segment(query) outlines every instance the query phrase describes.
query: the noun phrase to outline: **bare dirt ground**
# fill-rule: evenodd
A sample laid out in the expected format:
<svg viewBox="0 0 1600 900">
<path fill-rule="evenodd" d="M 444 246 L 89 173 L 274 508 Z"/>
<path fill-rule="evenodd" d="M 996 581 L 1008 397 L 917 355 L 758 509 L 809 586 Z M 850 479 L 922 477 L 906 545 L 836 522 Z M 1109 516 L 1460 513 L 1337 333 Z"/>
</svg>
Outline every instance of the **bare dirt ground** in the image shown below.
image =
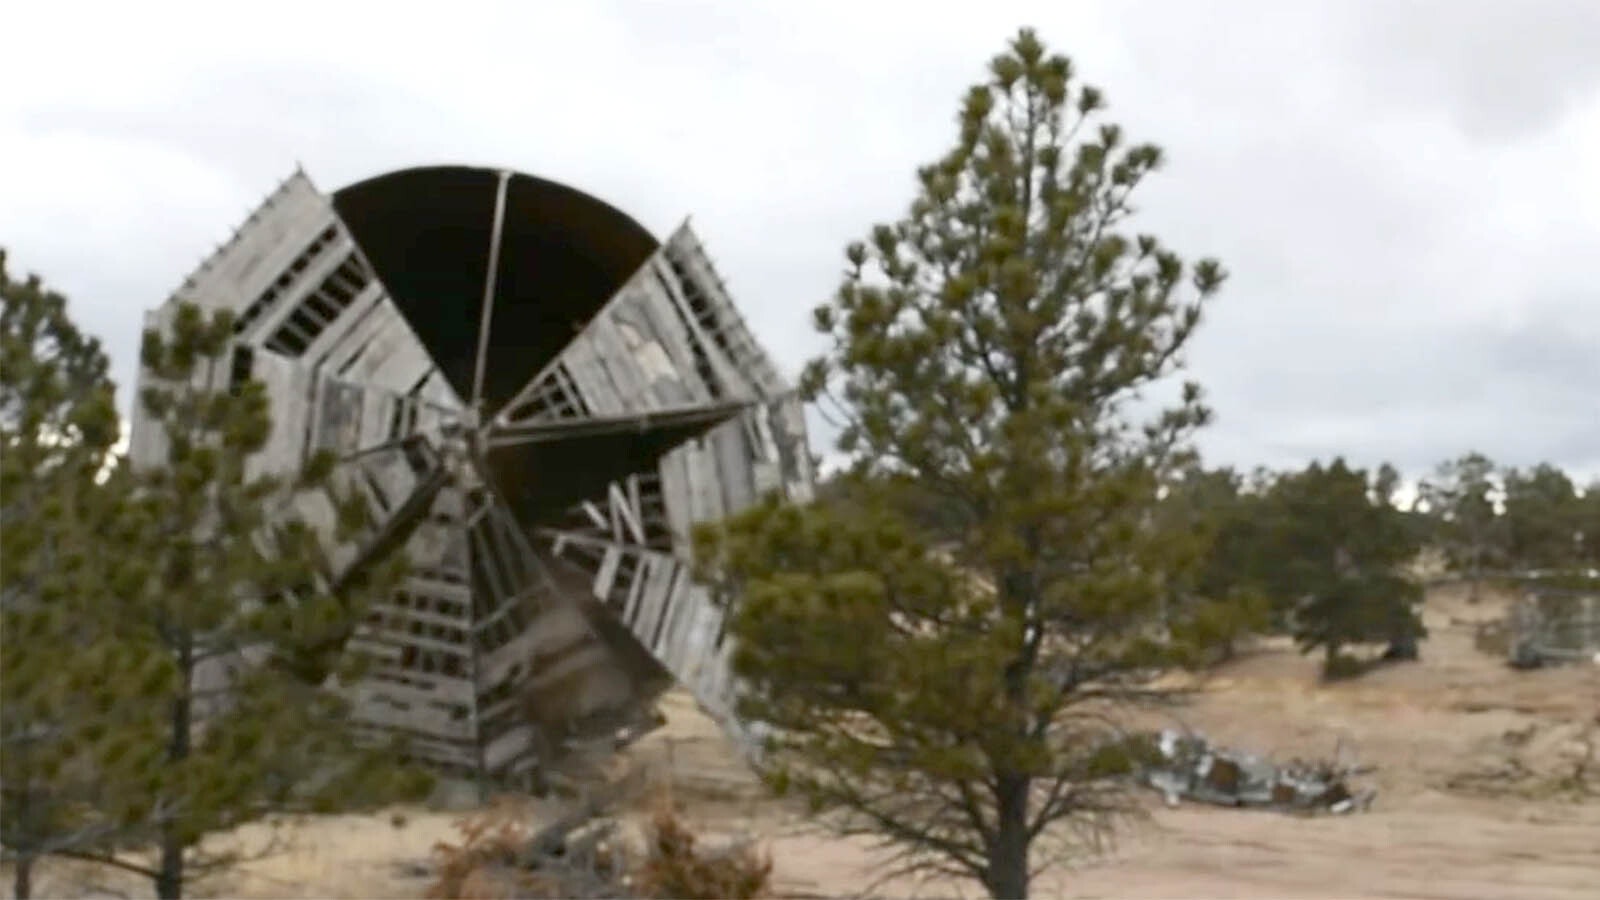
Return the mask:
<svg viewBox="0 0 1600 900">
<path fill-rule="evenodd" d="M 1600 744 L 1600 665 L 1515 673 L 1473 646 L 1474 624 L 1503 615 L 1505 597 L 1468 605 L 1459 589 L 1431 593 L 1425 618 L 1431 633 L 1421 662 L 1384 668 L 1342 685 L 1319 685 L 1315 662 L 1277 641 L 1267 642 L 1211 678 L 1197 699 L 1176 714 L 1217 743 L 1283 757 L 1329 755 L 1340 740 L 1376 770 L 1366 782 L 1380 791 L 1370 812 L 1342 817 L 1299 818 L 1272 812 L 1153 806 L 1150 821 L 1127 834 L 1111 854 L 1046 873 L 1036 884 L 1036 896 L 1146 898 L 1169 897 L 1313 898 L 1600 898 L 1600 748 L 1586 773 L 1577 774 L 1587 732 Z M 768 798 L 732 754 L 714 725 L 682 694 L 672 694 L 665 705 L 668 725 L 630 749 L 626 760 L 666 784 L 691 817 L 713 833 L 758 835 L 774 855 L 777 893 L 789 896 L 848 896 L 872 882 L 874 856 L 867 845 L 806 832 L 804 818 L 791 807 Z M 397 815 L 321 817 L 281 828 L 282 850 L 194 887 L 193 896 L 262 897 L 419 897 L 427 885 L 425 865 L 434 842 L 453 838 L 453 813 L 397 809 Z M 147 885 L 67 864 L 49 864 L 37 878 L 38 896 L 150 896 Z M 896 882 L 877 890 L 891 896 L 978 896 L 974 885 Z M 228 838 L 246 847 L 262 847 L 270 831 L 258 826 Z"/>
<path fill-rule="evenodd" d="M 1329 754 L 1340 737 L 1351 744 L 1361 760 L 1379 767 L 1370 780 L 1380 793 L 1368 814 L 1304 819 L 1271 813 L 1190 807 L 1156 812 L 1151 828 L 1130 840 L 1113 858 L 1080 867 L 1064 879 L 1064 895 L 1115 897 L 1256 897 L 1571 898 L 1600 896 L 1600 752 L 1588 766 L 1585 795 L 1571 777 L 1588 752 L 1585 734 L 1600 738 L 1600 665 L 1516 673 L 1473 647 L 1473 623 L 1502 613 L 1505 598 L 1468 606 L 1456 590 L 1430 595 L 1423 662 L 1381 669 L 1343 685 L 1316 685 L 1313 662 L 1276 645 L 1227 669 L 1184 717 L 1220 742 L 1281 755 Z"/>
</svg>

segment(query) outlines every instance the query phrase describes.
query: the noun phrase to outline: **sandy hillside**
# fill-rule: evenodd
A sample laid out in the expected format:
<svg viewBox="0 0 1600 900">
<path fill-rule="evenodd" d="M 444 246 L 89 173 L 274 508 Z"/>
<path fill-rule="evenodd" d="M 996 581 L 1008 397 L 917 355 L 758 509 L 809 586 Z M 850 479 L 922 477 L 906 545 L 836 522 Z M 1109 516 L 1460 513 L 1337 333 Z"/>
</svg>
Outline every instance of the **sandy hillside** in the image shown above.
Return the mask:
<svg viewBox="0 0 1600 900">
<path fill-rule="evenodd" d="M 1151 822 L 1126 836 L 1112 855 L 1047 874 L 1036 887 L 1038 897 L 1238 897 L 1591 898 L 1600 896 L 1600 750 L 1593 756 L 1587 798 L 1564 787 L 1582 754 L 1586 729 L 1600 744 L 1600 665 L 1518 673 L 1473 648 L 1473 624 L 1502 614 L 1503 599 L 1469 606 L 1455 590 L 1430 595 L 1423 662 L 1384 669 L 1344 685 L 1322 687 L 1315 679 L 1315 663 L 1272 641 L 1216 675 L 1196 701 L 1178 715 L 1218 743 L 1283 756 L 1331 755 L 1338 740 L 1377 769 L 1368 779 L 1380 792 L 1370 813 L 1346 817 L 1301 818 L 1260 811 L 1154 807 Z M 863 844 L 806 833 L 803 819 L 789 806 L 767 799 L 712 724 L 682 693 L 673 693 L 663 707 L 669 724 L 630 749 L 624 762 L 671 786 L 672 794 L 711 833 L 752 833 L 765 838 L 777 863 L 777 889 L 785 895 L 835 896 L 852 894 L 871 880 L 873 856 Z M 417 897 L 427 885 L 423 864 L 434 842 L 452 837 L 450 814 L 405 809 L 400 826 L 388 816 L 318 818 L 282 828 L 280 851 L 191 891 L 194 896 L 281 897 L 314 896 Z M 40 875 L 40 896 L 81 896 L 94 891 L 85 869 L 56 863 Z M 893 883 L 880 892 L 898 896 L 977 896 L 971 885 Z M 104 887 L 146 897 L 149 889 L 115 876 L 96 875 Z M 268 831 L 255 827 L 234 838 L 260 847 Z"/>
<path fill-rule="evenodd" d="M 1269 813 L 1189 807 L 1156 812 L 1153 828 L 1127 842 L 1115 858 L 1079 868 L 1065 883 L 1071 895 L 1113 897 L 1223 896 L 1246 897 L 1586 898 L 1600 896 L 1600 749 L 1588 771 L 1588 798 L 1565 789 L 1560 777 L 1572 774 L 1586 752 L 1585 734 L 1600 744 L 1600 666 L 1517 673 L 1473 648 L 1473 623 L 1498 614 L 1503 604 L 1466 605 L 1457 591 L 1430 596 L 1423 662 L 1385 669 L 1336 688 L 1315 686 L 1312 663 L 1276 646 L 1227 670 L 1185 717 L 1220 742 L 1284 755 L 1330 753 L 1341 736 L 1375 771 L 1369 782 L 1380 790 L 1373 811 L 1358 816 L 1300 819 Z"/>
</svg>

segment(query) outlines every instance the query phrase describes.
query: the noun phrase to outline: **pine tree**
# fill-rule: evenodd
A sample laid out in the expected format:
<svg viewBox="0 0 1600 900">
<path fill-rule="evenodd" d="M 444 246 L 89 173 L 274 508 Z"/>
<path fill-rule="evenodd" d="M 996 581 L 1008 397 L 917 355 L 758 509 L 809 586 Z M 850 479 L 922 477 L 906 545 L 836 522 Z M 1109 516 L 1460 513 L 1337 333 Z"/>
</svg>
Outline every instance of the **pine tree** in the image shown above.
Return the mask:
<svg viewBox="0 0 1600 900">
<path fill-rule="evenodd" d="M 1574 515 L 1577 526 L 1575 546 L 1577 568 L 1588 572 L 1595 577 L 1600 577 L 1600 543 L 1600 477 L 1588 483 L 1576 502 Z"/>
<path fill-rule="evenodd" d="M 326 688 L 329 677 L 354 672 L 341 664 L 340 650 L 371 598 L 391 589 L 405 565 L 396 557 L 360 581 L 360 590 L 336 594 L 329 546 L 365 526 L 366 509 L 358 495 L 339 492 L 330 478 L 335 460 L 319 453 L 290 475 L 256 471 L 252 461 L 272 430 L 265 390 L 257 381 L 228 384 L 231 315 L 181 305 L 164 332 L 146 332 L 141 359 L 153 382 L 138 397 L 166 452 L 159 464 L 119 470 L 111 479 L 126 498 L 101 534 L 102 551 L 118 561 L 98 619 L 141 670 L 155 670 L 159 689 L 128 703 L 121 716 L 134 724 L 126 729 L 109 727 L 102 755 L 117 753 L 140 760 L 136 771 L 113 786 L 98 804 L 122 822 L 144 823 L 139 835 L 102 850 L 95 859 L 148 875 L 160 897 L 180 897 L 187 879 L 234 861 L 202 849 L 204 835 L 273 813 L 385 803 L 421 783 L 396 765 L 387 748 L 353 749 L 340 697 Z M 295 500 L 314 490 L 331 491 L 337 521 L 322 529 L 297 514 Z M 117 852 L 143 844 L 157 847 L 158 863 L 149 869 Z"/>
<path fill-rule="evenodd" d="M 140 669 L 96 616 L 108 597 L 110 569 L 99 542 L 104 525 L 114 517 L 119 496 L 105 478 L 119 427 L 107 357 L 96 340 L 81 333 L 69 317 L 65 299 L 35 276 L 14 280 L 6 270 L 6 253 L 0 249 L 0 841 L 14 866 L 13 896 L 30 897 L 34 862 L 44 856 L 88 853 L 125 833 L 125 823 L 96 804 L 107 788 L 137 767 L 135 757 L 96 753 L 108 730 L 135 731 L 139 724 L 124 717 L 130 701 L 159 686 L 159 673 Z"/>
<path fill-rule="evenodd" d="M 1577 567 L 1582 548 L 1580 517 L 1581 501 L 1575 484 L 1560 468 L 1548 463 L 1542 463 L 1525 472 L 1514 468 L 1504 472 L 1504 514 L 1506 551 L 1514 566 L 1521 569 L 1567 569 Z"/>
<path fill-rule="evenodd" d="M 1327 676 L 1347 675 L 1350 665 L 1341 654 L 1350 645 L 1387 642 L 1393 658 L 1415 658 L 1415 644 L 1425 633 L 1416 608 L 1421 600 L 1421 588 L 1402 574 L 1401 567 L 1415 555 L 1417 544 L 1392 498 L 1396 476 L 1387 466 L 1374 479 L 1337 459 L 1327 466 L 1315 462 L 1303 471 L 1281 475 L 1268 491 L 1264 502 L 1260 576 L 1266 590 L 1275 597 L 1294 598 L 1293 633 L 1303 650 L 1323 649 Z"/>
<path fill-rule="evenodd" d="M 1438 466 L 1435 477 L 1420 484 L 1419 498 L 1426 507 L 1433 523 L 1435 536 L 1441 542 L 1452 565 L 1458 572 L 1465 571 L 1469 580 L 1469 601 L 1478 602 L 1484 570 L 1503 555 L 1505 536 L 1500 516 L 1494 501 L 1494 464 L 1480 453 L 1473 452 Z"/>
<path fill-rule="evenodd" d="M 1157 146 L 1130 142 L 1115 124 L 1092 125 L 1103 105 L 1101 92 L 1076 80 L 1071 63 L 1024 29 L 964 99 L 956 148 L 918 173 L 921 190 L 906 216 L 847 249 L 848 271 L 835 299 L 816 310 L 816 326 L 833 344 L 802 380 L 808 393 L 836 396 L 847 421 L 838 448 L 853 459 L 862 494 L 854 509 L 770 503 L 699 536 L 711 576 L 734 588 L 735 669 L 747 686 L 746 714 L 775 728 L 767 770 L 776 783 L 798 790 L 844 830 L 865 830 L 900 848 L 904 867 L 975 877 L 995 897 L 1026 897 L 1031 874 L 1052 849 L 1103 838 L 1121 815 L 1135 810 L 1123 778 L 1133 752 L 1114 723 L 1125 705 L 1158 696 L 1151 677 L 1167 663 L 1158 618 L 1173 572 L 1186 554 L 1152 519 L 1160 485 L 1207 414 L 1194 384 L 1184 385 L 1176 405 L 1145 423 L 1129 405 L 1141 390 L 1172 372 L 1223 272 L 1214 261 L 1188 267 L 1153 236 L 1132 231 L 1130 195 L 1163 160 Z M 876 487 L 887 479 L 911 482 L 940 499 L 940 529 L 952 538 L 938 547 Z"/>
<path fill-rule="evenodd" d="M 1175 633 L 1207 661 L 1225 662 L 1233 658 L 1240 640 L 1253 633 L 1265 632 L 1272 623 L 1272 605 L 1259 580 L 1259 496 L 1242 491 L 1243 479 L 1230 469 L 1206 470 L 1196 464 L 1171 483 L 1161 505 L 1163 526 L 1171 531 L 1174 541 L 1192 540 L 1197 560 L 1188 579 L 1178 581 L 1168 618 Z"/>
<path fill-rule="evenodd" d="M 129 519 L 128 537 L 145 545 L 143 591 L 125 597 L 124 621 L 142 631 L 175 674 L 166 757 L 147 797 L 174 809 L 159 821 L 158 895 L 177 898 L 203 834 L 260 815 L 262 811 L 381 803 L 410 785 L 378 754 L 365 759 L 349 754 L 341 699 L 323 688 L 340 649 L 373 598 L 394 589 L 405 564 L 398 556 L 359 583 L 359 590 L 337 594 L 327 543 L 363 530 L 368 510 L 358 493 L 334 494 L 335 530 L 320 530 L 294 513 L 291 500 L 309 490 L 332 489 L 333 458 L 316 453 L 292 476 L 253 472 L 249 463 L 270 434 L 270 414 L 263 385 L 251 379 L 230 387 L 223 379 L 233 318 L 225 311 L 206 318 L 195 306 L 178 307 L 169 334 L 146 333 L 141 361 L 157 382 L 139 397 L 147 415 L 157 422 L 167 450 L 165 464 L 139 473 L 137 514 Z"/>
<path fill-rule="evenodd" d="M 1380 566 L 1384 577 L 1381 596 L 1388 600 L 1382 619 L 1385 625 L 1383 638 L 1388 642 L 1382 658 L 1391 661 L 1416 661 L 1420 654 L 1418 642 L 1427 635 L 1418 610 L 1424 596 L 1422 585 L 1406 574 L 1406 567 L 1421 551 L 1425 535 L 1409 512 L 1400 508 L 1398 498 L 1400 474 L 1390 463 L 1382 463 L 1369 481 L 1369 501 L 1372 507 L 1371 542 L 1382 549 Z"/>
</svg>

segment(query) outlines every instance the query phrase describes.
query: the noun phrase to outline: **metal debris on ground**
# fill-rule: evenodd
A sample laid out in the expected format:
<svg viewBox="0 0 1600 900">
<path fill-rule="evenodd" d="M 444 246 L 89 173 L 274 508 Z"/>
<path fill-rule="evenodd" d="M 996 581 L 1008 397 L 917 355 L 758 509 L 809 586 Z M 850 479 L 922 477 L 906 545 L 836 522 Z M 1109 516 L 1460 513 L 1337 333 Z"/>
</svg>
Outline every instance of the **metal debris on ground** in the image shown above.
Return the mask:
<svg viewBox="0 0 1600 900">
<path fill-rule="evenodd" d="M 1372 768 L 1345 764 L 1337 760 L 1317 762 L 1294 761 L 1281 765 L 1256 755 L 1213 746 L 1203 735 L 1166 728 L 1157 739 L 1159 761 L 1144 772 L 1145 784 L 1163 793 L 1168 806 L 1175 806 L 1183 799 L 1231 807 L 1269 808 L 1289 812 L 1342 814 L 1369 808 L 1375 796 L 1375 790 L 1353 790 L 1349 779 L 1367 772 Z"/>
<path fill-rule="evenodd" d="M 1512 609 L 1508 622 L 1511 635 L 1509 651 L 1512 667 L 1530 669 L 1552 664 L 1586 662 L 1600 663 L 1600 590 L 1571 590 L 1540 587 L 1529 591 Z"/>
</svg>

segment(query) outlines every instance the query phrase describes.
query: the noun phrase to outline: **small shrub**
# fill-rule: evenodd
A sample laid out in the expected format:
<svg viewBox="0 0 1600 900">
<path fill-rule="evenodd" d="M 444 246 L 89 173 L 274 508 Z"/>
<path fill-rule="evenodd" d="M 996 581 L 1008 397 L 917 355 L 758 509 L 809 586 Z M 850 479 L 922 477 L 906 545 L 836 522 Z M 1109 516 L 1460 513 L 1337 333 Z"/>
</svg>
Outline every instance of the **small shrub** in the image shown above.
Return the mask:
<svg viewBox="0 0 1600 900">
<path fill-rule="evenodd" d="M 579 813 L 542 830 L 532 827 L 533 819 L 524 805 L 508 800 L 456 822 L 460 841 L 436 843 L 433 853 L 435 879 L 424 895 L 431 900 L 508 900 L 512 898 L 606 898 L 621 897 L 743 900 L 765 896 L 770 884 L 772 860 L 749 844 L 737 843 L 708 851 L 697 847 L 697 837 L 679 816 L 671 802 L 664 797 L 658 801 L 643 847 L 632 853 L 610 838 L 619 821 L 596 810 L 592 816 Z M 545 847 L 551 828 L 561 835 L 556 846 Z"/>
<path fill-rule="evenodd" d="M 532 836 L 524 809 L 511 801 L 502 801 L 488 809 L 457 821 L 454 826 L 461 836 L 458 843 L 438 842 L 433 849 L 435 880 L 424 895 L 431 900 L 488 900 L 500 896 L 517 896 L 516 885 L 506 878 L 498 877 L 501 872 L 511 872 L 520 852 Z M 493 889 L 498 884 L 505 893 Z"/>
<path fill-rule="evenodd" d="M 697 837 L 670 807 L 662 806 L 654 815 L 651 828 L 649 854 L 635 874 L 632 884 L 644 897 L 685 900 L 747 900 L 765 895 L 769 887 L 773 865 L 771 857 L 747 844 L 736 844 L 717 851 L 703 852 L 696 850 Z"/>
</svg>

